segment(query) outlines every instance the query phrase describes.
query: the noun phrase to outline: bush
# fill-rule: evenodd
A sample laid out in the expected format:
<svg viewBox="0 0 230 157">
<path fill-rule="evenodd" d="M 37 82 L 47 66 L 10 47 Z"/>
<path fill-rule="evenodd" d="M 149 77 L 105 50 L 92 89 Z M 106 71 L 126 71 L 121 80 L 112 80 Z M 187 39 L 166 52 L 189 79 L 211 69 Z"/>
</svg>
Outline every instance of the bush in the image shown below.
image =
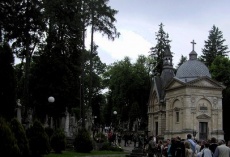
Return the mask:
<svg viewBox="0 0 230 157">
<path fill-rule="evenodd" d="M 49 141 L 50 143 L 51 138 L 54 133 L 54 129 L 50 127 L 46 127 L 45 130 L 46 134 L 48 135 Z"/>
<path fill-rule="evenodd" d="M 28 140 L 26 136 L 26 133 L 23 127 L 19 121 L 15 118 L 11 120 L 10 127 L 16 139 L 18 147 L 19 147 L 20 151 L 22 156 L 24 157 L 29 155 L 29 144 Z"/>
<path fill-rule="evenodd" d="M 27 136 L 29 140 L 29 145 L 31 152 L 33 156 L 42 156 L 44 154 L 48 154 L 50 152 L 50 148 L 48 136 L 45 131 L 41 123 L 37 120 L 35 120 L 32 127 L 30 127 L 27 131 Z"/>
<path fill-rule="evenodd" d="M 111 148 L 111 146 L 109 142 L 104 142 L 106 143 L 103 143 L 102 148 L 101 146 L 100 150 L 110 150 Z"/>
<path fill-rule="evenodd" d="M 14 135 L 11 130 L 9 126 L 2 117 L 1 119 L 0 117 L 0 150 L 1 154 L 3 154 L 9 156 L 17 156 L 21 155 L 19 148 L 17 144 L 16 137 L 15 139 Z"/>
<path fill-rule="evenodd" d="M 79 152 L 88 153 L 93 150 L 93 143 L 87 130 L 85 129 L 81 129 L 76 136 L 75 140 L 74 141 L 74 146 L 76 151 Z"/>
<path fill-rule="evenodd" d="M 51 146 L 55 152 L 56 153 L 61 153 L 64 149 L 65 151 L 66 143 L 66 138 L 64 132 L 61 130 L 59 129 L 55 131 L 53 135 L 52 137 L 51 135 Z"/>
</svg>

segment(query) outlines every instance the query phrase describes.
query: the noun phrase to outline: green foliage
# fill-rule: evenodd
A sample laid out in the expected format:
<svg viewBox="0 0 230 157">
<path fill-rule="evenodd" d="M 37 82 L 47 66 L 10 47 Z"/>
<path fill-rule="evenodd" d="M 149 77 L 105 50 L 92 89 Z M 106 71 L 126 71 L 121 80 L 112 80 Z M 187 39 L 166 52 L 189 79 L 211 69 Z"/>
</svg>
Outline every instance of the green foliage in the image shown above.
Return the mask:
<svg viewBox="0 0 230 157">
<path fill-rule="evenodd" d="M 17 156 L 21 155 L 20 150 L 17 144 L 17 141 L 9 126 L 1 116 L 0 118 L 0 150 L 1 154 L 3 154 L 9 156 Z"/>
<path fill-rule="evenodd" d="M 45 131 L 48 136 L 49 140 L 50 143 L 51 138 L 54 133 L 54 129 L 50 127 L 45 127 Z"/>
<path fill-rule="evenodd" d="M 3 105 L 0 110 L 0 115 L 2 116 L 9 121 L 10 119 L 14 117 L 16 105 L 16 92 L 15 87 L 16 89 L 16 83 L 14 71 L 13 66 L 14 60 L 11 48 L 10 48 L 9 44 L 6 43 L 2 44 L 4 45 L 0 44 L 0 69 L 1 73 L 0 82 L 0 96 L 1 104 Z"/>
<path fill-rule="evenodd" d="M 148 100 L 150 88 L 150 80 L 148 63 L 148 59 L 143 56 L 139 56 L 136 62 L 132 64 L 128 57 L 124 58 L 122 61 L 116 62 L 112 65 L 108 67 L 108 69 L 104 75 L 105 81 L 104 83 L 108 86 L 109 90 L 107 94 L 107 98 L 108 102 L 104 109 L 105 120 L 108 120 L 107 125 L 111 119 L 113 108 L 118 112 L 117 117 L 123 122 L 128 121 L 131 110 L 130 109 L 133 103 L 137 102 L 139 110 L 139 116 L 143 118 L 143 120 L 147 120 L 147 108 L 146 104 Z"/>
<path fill-rule="evenodd" d="M 230 61 L 227 57 L 221 56 L 217 56 L 212 63 L 210 67 L 210 71 L 213 79 L 218 80 L 216 81 L 221 82 L 226 86 L 230 86 Z"/>
<path fill-rule="evenodd" d="M 84 5 L 83 16 L 87 19 L 84 19 L 86 23 L 85 25 L 86 27 L 90 25 L 92 26 L 94 31 L 98 31 L 104 35 L 106 35 L 109 39 L 114 40 L 117 36 L 118 38 L 120 34 L 117 30 L 114 24 L 116 21 L 115 16 L 118 12 L 117 10 L 113 9 L 109 6 L 108 5 L 109 0 L 96 0 L 98 1 L 92 0 L 86 0 L 88 1 L 84 1 Z"/>
<path fill-rule="evenodd" d="M 209 35 L 207 40 L 205 42 L 204 48 L 202 50 L 203 55 L 201 55 L 201 60 L 209 67 L 210 67 L 212 63 L 217 56 L 227 56 L 227 53 L 230 52 L 226 50 L 228 50 L 228 46 L 226 45 L 224 45 L 225 39 L 223 39 L 223 34 L 219 29 L 219 28 L 214 25 L 213 25 L 212 29 L 209 31 Z"/>
<path fill-rule="evenodd" d="M 87 55 L 85 58 L 85 63 L 84 68 L 85 66 L 84 73 L 84 78 L 82 78 L 84 85 L 84 97 L 86 100 L 90 100 L 91 97 L 92 101 L 91 104 L 92 110 L 92 114 L 97 116 L 96 122 L 100 122 L 101 120 L 100 116 L 101 114 L 100 110 L 102 105 L 105 101 L 103 94 L 101 94 L 101 90 L 105 87 L 103 83 L 102 82 L 103 78 L 102 76 L 105 71 L 106 67 L 106 64 L 102 63 L 96 51 L 93 55 L 92 58 L 92 67 L 93 71 L 89 70 L 91 69 L 90 63 L 89 65 L 90 59 L 88 52 L 87 51 Z M 90 97 L 90 88 L 92 88 L 92 94 Z"/>
<path fill-rule="evenodd" d="M 79 130 L 74 141 L 74 147 L 77 152 L 81 152 L 86 153 L 91 152 L 93 149 L 93 143 L 89 133 L 86 129 L 83 129 Z"/>
<path fill-rule="evenodd" d="M 29 144 L 26 134 L 25 130 L 19 121 L 16 118 L 12 119 L 12 120 L 10 124 L 10 127 L 16 139 L 18 147 L 19 147 L 21 154 L 21 156 L 25 157 L 25 156 L 29 155 Z"/>
<path fill-rule="evenodd" d="M 51 153 L 47 155 L 43 156 L 46 157 L 80 157 L 93 156 L 91 157 L 96 156 L 105 156 L 109 157 L 107 156 L 119 157 L 123 157 L 128 154 L 127 152 L 107 151 L 93 150 L 92 152 L 88 153 L 79 153 L 75 151 L 63 151 L 63 153 L 61 154 Z"/>
<path fill-rule="evenodd" d="M 1 23 L 1 33 L 2 31 L 1 37 L 3 37 L 5 41 L 11 43 L 12 49 L 16 56 L 24 60 L 22 77 L 20 79 L 24 80 L 22 85 L 24 90 L 19 92 L 23 93 L 21 98 L 21 100 L 26 107 L 33 103 L 29 103 L 29 99 L 31 94 L 29 94 L 29 83 L 30 69 L 31 59 L 35 50 L 38 46 L 42 39 L 44 34 L 43 33 L 45 26 L 44 20 L 42 14 L 44 9 L 42 7 L 42 1 L 40 0 L 22 1 L 24 0 L 13 0 L 11 1 L 2 1 L 1 6 L 1 14 L 0 12 L 1 19 L 5 19 Z"/>
<path fill-rule="evenodd" d="M 35 120 L 33 124 L 27 131 L 27 136 L 29 140 L 29 145 L 32 155 L 39 156 L 46 154 L 50 152 L 50 148 L 48 135 L 46 133 L 41 123 L 37 120 Z"/>
<path fill-rule="evenodd" d="M 154 76 L 159 75 L 161 74 L 163 67 L 163 61 L 164 53 L 167 47 L 171 48 L 170 47 L 170 44 L 171 40 L 169 40 L 169 36 L 167 32 L 166 34 L 165 31 L 163 29 L 163 24 L 162 22 L 159 26 L 159 30 L 156 34 L 156 37 L 157 43 L 155 47 L 150 48 L 150 54 L 153 59 L 154 57 L 152 64 L 153 69 L 150 69 L 154 72 L 153 73 Z"/>
<path fill-rule="evenodd" d="M 64 149 L 65 151 L 66 145 L 66 138 L 64 132 L 60 129 L 59 129 L 55 130 L 55 131 L 51 138 L 51 146 L 53 150 L 57 153 L 61 153 Z"/>
<path fill-rule="evenodd" d="M 137 102 L 134 102 L 131 107 L 131 111 L 129 116 L 131 121 L 135 121 L 137 119 L 135 118 L 140 118 L 140 110 L 139 106 Z"/>
<path fill-rule="evenodd" d="M 230 123 L 228 123 L 229 115 L 228 117 L 230 110 L 229 104 L 230 98 L 230 67 L 230 61 L 228 57 L 221 56 L 217 56 L 212 63 L 210 67 L 210 71 L 212 75 L 212 78 L 219 82 L 222 82 L 225 87 L 225 88 L 223 91 L 223 98 L 222 102 L 223 106 L 223 128 L 225 131 L 226 132 L 225 137 L 227 139 L 229 139 L 230 135 L 230 128 L 228 124 Z"/>
</svg>

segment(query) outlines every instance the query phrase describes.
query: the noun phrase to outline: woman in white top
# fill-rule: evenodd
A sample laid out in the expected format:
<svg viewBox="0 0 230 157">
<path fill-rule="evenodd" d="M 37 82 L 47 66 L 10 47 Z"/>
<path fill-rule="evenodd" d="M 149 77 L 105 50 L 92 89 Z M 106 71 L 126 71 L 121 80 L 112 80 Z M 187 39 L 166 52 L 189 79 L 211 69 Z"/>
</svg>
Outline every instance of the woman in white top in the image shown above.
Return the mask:
<svg viewBox="0 0 230 157">
<path fill-rule="evenodd" d="M 201 152 L 200 157 L 212 157 L 213 155 L 210 149 L 209 148 L 209 143 L 205 141 L 204 143 L 204 147 Z"/>
<path fill-rule="evenodd" d="M 190 143 L 187 141 L 184 142 L 185 148 L 185 157 L 193 157 L 193 153 L 194 154 L 192 149 L 191 148 Z"/>
</svg>

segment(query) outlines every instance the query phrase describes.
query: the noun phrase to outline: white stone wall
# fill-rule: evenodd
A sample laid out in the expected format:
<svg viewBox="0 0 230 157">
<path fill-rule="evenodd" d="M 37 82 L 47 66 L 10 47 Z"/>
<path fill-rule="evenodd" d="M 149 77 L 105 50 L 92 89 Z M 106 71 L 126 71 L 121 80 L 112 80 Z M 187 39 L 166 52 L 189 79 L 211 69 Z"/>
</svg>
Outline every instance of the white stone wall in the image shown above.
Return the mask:
<svg viewBox="0 0 230 157">
<path fill-rule="evenodd" d="M 169 91 L 166 96 L 166 127 L 165 138 L 169 138 L 179 136 L 184 139 L 188 133 L 192 133 L 195 129 L 197 132 L 197 138 L 199 138 L 199 122 L 208 122 L 208 138 L 215 137 L 219 139 L 223 137 L 223 133 L 221 136 L 222 130 L 222 98 L 221 100 L 222 94 L 222 90 L 211 89 L 191 88 L 181 88 L 181 89 Z M 175 121 L 176 112 L 179 112 L 180 119 L 179 123 Z M 203 103 L 207 109 L 205 112 L 199 109 Z M 203 114 L 207 117 L 202 117 Z M 175 107 L 176 109 L 178 111 L 175 111 Z M 197 118 L 200 116 L 202 118 Z"/>
</svg>

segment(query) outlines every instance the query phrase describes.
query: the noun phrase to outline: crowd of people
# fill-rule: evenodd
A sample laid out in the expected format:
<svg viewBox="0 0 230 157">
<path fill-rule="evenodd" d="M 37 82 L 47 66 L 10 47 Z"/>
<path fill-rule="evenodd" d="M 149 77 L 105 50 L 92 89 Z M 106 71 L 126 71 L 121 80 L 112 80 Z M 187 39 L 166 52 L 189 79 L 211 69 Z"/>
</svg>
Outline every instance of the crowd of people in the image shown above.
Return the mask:
<svg viewBox="0 0 230 157">
<path fill-rule="evenodd" d="M 161 140 L 156 137 L 151 136 L 149 137 L 143 133 L 131 132 L 116 132 L 111 129 L 107 129 L 109 130 L 105 130 L 108 140 L 111 145 L 121 146 L 124 147 L 131 146 L 131 143 L 134 148 L 140 148 L 144 150 L 148 156 L 149 157 L 230 157 L 230 141 L 227 145 L 224 140 L 219 140 L 219 141 L 214 137 L 213 137 L 209 140 L 198 140 L 192 139 L 192 135 L 190 134 L 187 135 L 187 139 L 181 139 L 178 135 L 177 137 L 165 140 Z M 123 140 L 124 142 L 121 141 Z"/>
<path fill-rule="evenodd" d="M 150 137 L 149 140 L 146 150 L 148 154 L 149 157 L 230 157 L 230 146 L 226 144 L 224 140 L 217 141 L 217 139 L 213 137 L 209 140 L 205 140 L 199 141 L 192 139 L 192 138 L 191 134 L 187 134 L 187 139 L 181 139 L 179 136 L 174 138 L 168 139 L 165 141 L 160 140 L 156 141 L 153 137 Z"/>
</svg>

